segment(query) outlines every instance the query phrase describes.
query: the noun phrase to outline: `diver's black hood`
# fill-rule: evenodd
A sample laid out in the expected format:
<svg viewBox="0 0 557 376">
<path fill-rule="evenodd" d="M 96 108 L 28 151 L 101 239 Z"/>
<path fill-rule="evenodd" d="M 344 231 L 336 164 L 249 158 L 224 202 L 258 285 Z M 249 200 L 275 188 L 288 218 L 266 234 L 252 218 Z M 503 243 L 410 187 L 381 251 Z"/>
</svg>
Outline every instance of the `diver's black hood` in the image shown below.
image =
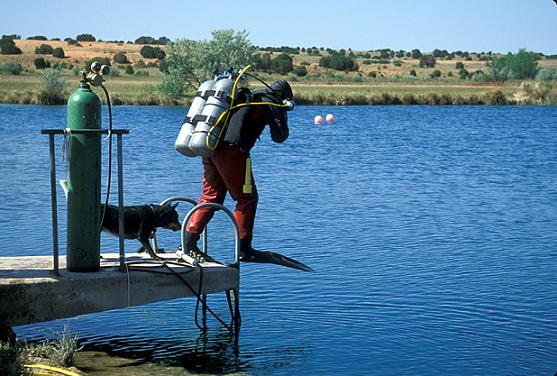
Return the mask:
<svg viewBox="0 0 557 376">
<path fill-rule="evenodd" d="M 288 100 L 293 98 L 293 92 L 291 87 L 287 81 L 283 80 L 279 80 L 271 84 L 270 87 L 275 94 L 279 96 L 281 100 Z"/>
</svg>

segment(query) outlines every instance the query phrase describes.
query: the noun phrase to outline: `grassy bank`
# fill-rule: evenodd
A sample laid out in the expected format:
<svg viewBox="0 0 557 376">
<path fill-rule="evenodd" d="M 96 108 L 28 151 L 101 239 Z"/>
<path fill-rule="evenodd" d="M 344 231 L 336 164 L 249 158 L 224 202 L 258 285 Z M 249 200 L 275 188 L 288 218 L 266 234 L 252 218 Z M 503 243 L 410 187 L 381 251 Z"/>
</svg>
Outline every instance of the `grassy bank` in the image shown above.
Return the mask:
<svg viewBox="0 0 557 376">
<path fill-rule="evenodd" d="M 53 374 L 59 374 L 64 371 L 69 375 L 79 375 L 83 373 L 73 367 L 74 355 L 78 351 L 77 340 L 77 336 L 70 332 L 69 328 L 65 327 L 63 331 L 58 334 L 56 339 L 39 342 L 38 343 L 16 342 L 11 344 L 0 342 L 0 375 L 13 376 L 39 374 L 52 374 L 48 371 L 57 371 Z"/>
<path fill-rule="evenodd" d="M 388 80 L 368 80 L 361 83 L 342 83 L 311 81 L 302 81 L 292 82 L 297 103 L 308 105 L 465 105 L 499 105 L 523 103 L 528 104 L 554 104 L 557 93 L 554 87 L 539 93 L 526 92 L 521 82 L 511 82 L 501 85 L 470 83 L 465 84 L 456 82 L 439 80 L 434 82 L 406 81 L 393 82 Z M 157 91 L 160 74 L 156 68 L 145 69 L 148 75 L 139 77 L 124 75 L 110 78 L 106 83 L 113 105 L 188 105 L 191 101 L 191 95 L 177 101 L 169 101 Z M 0 75 L 0 103 L 31 104 L 45 104 L 41 94 L 42 83 L 39 74 L 24 73 L 16 76 Z M 65 99 L 79 84 L 79 77 L 68 72 L 63 76 L 66 82 Z M 100 89 L 95 89 L 100 97 L 104 102 L 104 95 Z M 263 77 L 270 81 L 276 77 Z"/>
</svg>

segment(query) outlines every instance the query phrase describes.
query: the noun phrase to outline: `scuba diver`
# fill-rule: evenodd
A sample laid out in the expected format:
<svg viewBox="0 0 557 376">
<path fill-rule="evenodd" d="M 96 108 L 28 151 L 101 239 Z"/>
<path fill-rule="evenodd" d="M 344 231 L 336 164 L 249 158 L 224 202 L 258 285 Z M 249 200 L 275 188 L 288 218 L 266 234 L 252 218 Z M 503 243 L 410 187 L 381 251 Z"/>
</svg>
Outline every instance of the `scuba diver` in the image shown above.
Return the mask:
<svg viewBox="0 0 557 376">
<path fill-rule="evenodd" d="M 234 214 L 240 233 L 240 261 L 247 262 L 272 263 L 310 272 L 312 269 L 302 263 L 275 252 L 261 251 L 255 250 L 252 246 L 253 230 L 258 200 L 258 194 L 251 167 L 250 151 L 268 124 L 273 142 L 282 143 L 287 139 L 289 134 L 287 112 L 293 108 L 293 91 L 286 80 L 278 80 L 266 88 L 252 91 L 243 87 L 234 92 L 236 86 L 232 87 L 230 110 L 222 130 L 218 134 L 214 149 L 208 154 L 204 151 L 200 153 L 196 152 L 194 139 L 197 133 L 203 133 L 205 146 L 210 146 L 211 131 L 200 131 L 198 125 L 189 126 L 190 140 L 181 135 L 176 142 L 176 149 L 184 155 L 194 154 L 203 156 L 203 168 L 202 195 L 197 204 L 209 202 L 223 204 L 227 191 L 236 203 Z M 203 254 L 197 245 L 200 235 L 216 211 L 211 207 L 204 207 L 194 213 L 186 227 L 185 253 Z M 181 133 L 187 126 L 186 122 L 195 123 L 192 119 L 204 118 L 188 112 Z M 208 95 L 219 96 L 218 84 L 208 84 L 214 88 Z M 197 96 L 203 96 L 203 88 L 199 88 Z M 225 100 L 224 95 L 220 94 L 220 100 Z M 222 115 L 212 122 L 219 122 Z M 207 103 L 212 103 L 208 98 Z"/>
</svg>

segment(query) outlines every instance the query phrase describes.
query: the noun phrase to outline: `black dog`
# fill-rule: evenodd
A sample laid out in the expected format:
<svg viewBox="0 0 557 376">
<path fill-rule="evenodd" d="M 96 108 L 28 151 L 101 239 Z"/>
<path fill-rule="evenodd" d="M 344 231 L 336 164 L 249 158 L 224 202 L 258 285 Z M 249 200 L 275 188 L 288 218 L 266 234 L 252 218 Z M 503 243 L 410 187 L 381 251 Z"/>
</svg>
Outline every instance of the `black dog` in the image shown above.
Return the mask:
<svg viewBox="0 0 557 376">
<path fill-rule="evenodd" d="M 149 239 L 152 233 L 159 227 L 161 227 L 176 231 L 181 229 L 181 225 L 178 219 L 178 214 L 175 208 L 178 204 L 172 205 L 168 204 L 162 205 L 147 204 L 136 206 L 124 206 L 124 239 L 135 239 L 139 240 L 143 247 L 152 258 L 157 259 L 161 259 L 154 251 L 149 243 Z M 102 229 L 116 236 L 119 236 L 118 207 L 113 205 L 107 205 L 102 224 Z M 101 210 L 104 210 L 105 206 L 103 204 Z"/>
</svg>

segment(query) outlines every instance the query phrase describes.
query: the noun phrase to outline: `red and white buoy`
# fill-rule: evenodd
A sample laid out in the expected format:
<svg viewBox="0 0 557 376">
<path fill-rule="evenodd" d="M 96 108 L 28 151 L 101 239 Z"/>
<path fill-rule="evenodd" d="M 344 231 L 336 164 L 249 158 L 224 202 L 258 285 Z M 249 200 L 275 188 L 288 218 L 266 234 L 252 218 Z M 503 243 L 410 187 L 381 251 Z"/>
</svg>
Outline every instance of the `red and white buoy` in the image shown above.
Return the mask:
<svg viewBox="0 0 557 376">
<path fill-rule="evenodd" d="M 327 114 L 326 117 L 326 121 L 329 123 L 333 123 L 334 121 L 334 115 L 332 114 Z"/>
<path fill-rule="evenodd" d="M 314 124 L 317 125 L 321 125 L 323 122 L 323 117 L 319 115 L 316 115 L 314 118 Z"/>
</svg>

